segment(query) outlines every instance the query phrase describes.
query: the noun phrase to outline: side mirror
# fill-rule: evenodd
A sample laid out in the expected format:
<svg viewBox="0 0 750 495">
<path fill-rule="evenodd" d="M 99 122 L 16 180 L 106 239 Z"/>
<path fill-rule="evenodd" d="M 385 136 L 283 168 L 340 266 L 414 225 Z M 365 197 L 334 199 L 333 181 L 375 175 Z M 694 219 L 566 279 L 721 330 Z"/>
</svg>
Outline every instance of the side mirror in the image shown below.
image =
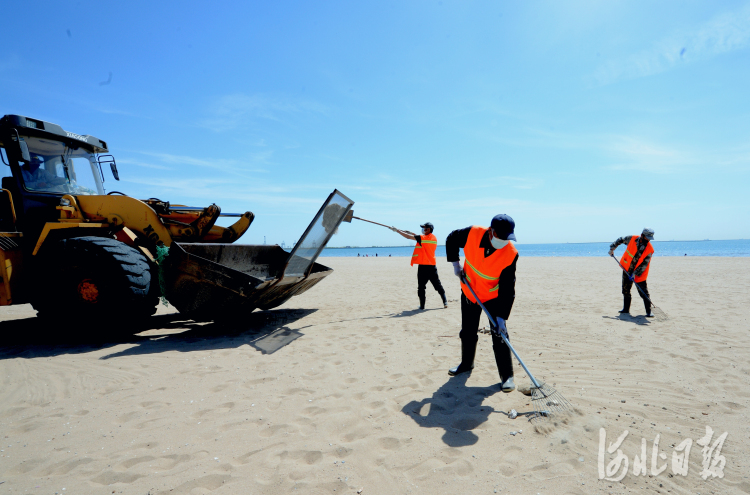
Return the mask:
<svg viewBox="0 0 750 495">
<path fill-rule="evenodd" d="M 117 169 L 115 160 L 113 155 L 98 155 L 97 161 L 99 165 L 100 171 L 102 178 L 102 182 L 104 182 L 104 177 L 102 169 L 103 164 L 109 163 L 112 174 L 115 180 L 119 181 L 119 174 Z"/>
</svg>

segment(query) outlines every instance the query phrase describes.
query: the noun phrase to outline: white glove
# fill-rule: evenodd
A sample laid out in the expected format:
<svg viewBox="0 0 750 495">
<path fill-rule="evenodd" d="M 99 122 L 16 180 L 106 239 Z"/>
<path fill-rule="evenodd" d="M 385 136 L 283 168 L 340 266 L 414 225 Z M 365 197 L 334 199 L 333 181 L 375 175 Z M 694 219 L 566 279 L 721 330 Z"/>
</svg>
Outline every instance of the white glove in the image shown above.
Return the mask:
<svg viewBox="0 0 750 495">
<path fill-rule="evenodd" d="M 608 256 L 613 256 L 614 254 L 614 250 L 610 249 L 608 254 L 610 255 Z"/>
<path fill-rule="evenodd" d="M 392 231 L 397 233 L 398 231 L 398 229 L 394 227 L 389 227 Z"/>
<path fill-rule="evenodd" d="M 460 278 L 462 269 L 460 263 L 461 262 L 456 261 L 454 262 L 452 262 L 454 270 L 454 274 L 458 277 Z"/>
<path fill-rule="evenodd" d="M 496 326 L 495 331 L 501 333 L 507 338 L 508 338 L 508 336 L 506 324 L 504 319 L 497 316 L 496 321 Z M 499 336 L 499 334 L 496 335 Z"/>
</svg>

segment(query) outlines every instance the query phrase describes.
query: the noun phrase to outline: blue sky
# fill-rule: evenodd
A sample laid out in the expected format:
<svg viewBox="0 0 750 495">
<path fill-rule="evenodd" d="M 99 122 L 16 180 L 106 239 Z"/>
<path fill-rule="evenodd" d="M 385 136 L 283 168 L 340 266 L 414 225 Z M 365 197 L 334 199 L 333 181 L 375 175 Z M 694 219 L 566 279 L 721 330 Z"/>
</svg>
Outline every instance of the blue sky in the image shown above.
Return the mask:
<svg viewBox="0 0 750 495">
<path fill-rule="evenodd" d="M 25 115 L 57 123 L 67 130 L 104 139 L 116 157 L 122 181 L 115 188 L 139 198 L 156 197 L 176 203 L 205 206 L 215 201 L 226 212 L 254 211 L 256 219 L 241 243 L 290 243 L 297 239 L 329 192 L 336 187 L 354 200 L 356 215 L 415 231 L 421 222 L 433 221 L 440 243 L 451 230 L 474 224 L 486 225 L 497 212 L 512 215 L 520 243 L 610 241 L 650 226 L 659 240 L 750 238 L 750 97 L 750 2 L 519 2 L 443 1 L 319 2 L 35 2 L 33 9 L 20 1 L 3 5 L 5 47 L 0 53 L 0 113 Z M 405 245 L 407 241 L 383 228 L 355 221 L 342 227 L 330 245 Z"/>
</svg>

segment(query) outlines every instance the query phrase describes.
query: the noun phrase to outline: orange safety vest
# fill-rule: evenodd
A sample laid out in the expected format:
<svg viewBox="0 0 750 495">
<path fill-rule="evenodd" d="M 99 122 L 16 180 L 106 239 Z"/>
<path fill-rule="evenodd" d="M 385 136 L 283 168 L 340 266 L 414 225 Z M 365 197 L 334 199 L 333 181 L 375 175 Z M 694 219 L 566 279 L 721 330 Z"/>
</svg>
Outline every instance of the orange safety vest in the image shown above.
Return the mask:
<svg viewBox="0 0 750 495">
<path fill-rule="evenodd" d="M 464 250 L 465 259 L 464 272 L 467 280 L 482 303 L 496 297 L 499 286 L 499 279 L 503 270 L 512 264 L 518 253 L 514 245 L 510 242 L 503 248 L 496 251 L 488 257 L 484 257 L 484 248 L 480 247 L 480 243 L 488 228 L 473 226 L 470 231 Z M 461 287 L 464 294 L 471 302 L 477 302 L 468 287 L 462 282 Z"/>
<path fill-rule="evenodd" d="M 414 264 L 423 265 L 436 265 L 435 253 L 437 246 L 437 237 L 431 233 L 430 234 L 421 236 L 421 246 L 418 242 L 414 249 L 411 261 L 412 267 Z"/>
<path fill-rule="evenodd" d="M 626 248 L 626 250 L 621 259 L 620 263 L 625 270 L 629 271 L 630 266 L 637 251 L 637 241 L 640 236 L 633 235 Z M 640 266 L 648 255 L 654 253 L 653 243 L 649 242 L 639 260 L 634 270 Z M 651 264 L 649 264 L 641 275 L 635 277 L 635 282 L 646 281 Z"/>
</svg>

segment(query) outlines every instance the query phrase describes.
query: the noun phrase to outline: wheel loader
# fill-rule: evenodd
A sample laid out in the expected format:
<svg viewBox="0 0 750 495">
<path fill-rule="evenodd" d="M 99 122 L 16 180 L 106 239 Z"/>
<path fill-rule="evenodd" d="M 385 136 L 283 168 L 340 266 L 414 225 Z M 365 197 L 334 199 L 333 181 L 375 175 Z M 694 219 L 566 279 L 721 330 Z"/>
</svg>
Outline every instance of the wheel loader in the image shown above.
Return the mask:
<svg viewBox="0 0 750 495">
<path fill-rule="evenodd" d="M 190 207 L 155 198 L 137 199 L 107 187 L 120 179 L 116 163 L 105 142 L 95 137 L 64 131 L 59 125 L 18 115 L 5 115 L 0 121 L 0 156 L 3 172 L 0 205 L 0 306 L 30 303 L 41 317 L 59 319 L 71 314 L 95 322 L 132 322 L 153 315 L 161 297 L 167 300 L 180 312 L 209 319 L 260 309 L 271 309 L 312 287 L 333 271 L 315 261 L 354 203 L 334 189 L 290 253 L 276 245 L 233 245 L 250 227 L 254 213 L 222 213 L 220 206 Z M 238 219 L 227 228 L 215 224 L 221 216 Z"/>
</svg>

